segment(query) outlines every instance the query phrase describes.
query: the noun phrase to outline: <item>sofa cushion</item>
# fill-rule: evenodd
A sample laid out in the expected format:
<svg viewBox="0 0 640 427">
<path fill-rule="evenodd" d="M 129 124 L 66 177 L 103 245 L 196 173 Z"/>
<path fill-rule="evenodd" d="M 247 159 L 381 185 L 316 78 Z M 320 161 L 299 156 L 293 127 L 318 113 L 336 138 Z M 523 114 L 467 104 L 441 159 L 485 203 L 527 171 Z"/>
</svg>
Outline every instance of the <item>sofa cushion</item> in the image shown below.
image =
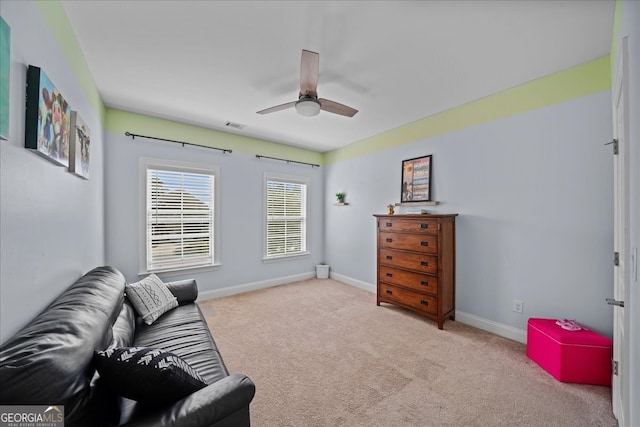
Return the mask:
<svg viewBox="0 0 640 427">
<path fill-rule="evenodd" d="M 162 281 L 155 274 L 151 274 L 142 280 L 135 283 L 126 285 L 126 294 L 137 312 L 149 326 L 161 316 L 161 315 L 178 306 L 178 302 L 176 298 Z"/>
<path fill-rule="evenodd" d="M 123 304 L 120 314 L 112 327 L 112 339 L 107 348 L 122 347 L 127 347 L 132 346 L 136 323 L 136 317 L 135 312 L 129 301 L 125 300 Z"/>
<path fill-rule="evenodd" d="M 158 348 L 173 352 L 181 357 L 197 370 L 200 375 L 210 384 L 227 377 L 229 373 L 218 350 L 217 346 L 205 320 L 197 304 L 187 304 L 176 308 L 167 313 L 151 325 L 147 325 L 141 322 L 136 329 L 134 340 L 134 345 Z"/>
<path fill-rule="evenodd" d="M 161 405 L 174 402 L 208 385 L 197 371 L 181 358 L 173 353 L 164 350 L 145 347 L 123 347 L 96 352 L 94 358 L 97 369 L 101 377 L 113 391 L 123 396 L 137 401 L 155 405 Z"/>
</svg>

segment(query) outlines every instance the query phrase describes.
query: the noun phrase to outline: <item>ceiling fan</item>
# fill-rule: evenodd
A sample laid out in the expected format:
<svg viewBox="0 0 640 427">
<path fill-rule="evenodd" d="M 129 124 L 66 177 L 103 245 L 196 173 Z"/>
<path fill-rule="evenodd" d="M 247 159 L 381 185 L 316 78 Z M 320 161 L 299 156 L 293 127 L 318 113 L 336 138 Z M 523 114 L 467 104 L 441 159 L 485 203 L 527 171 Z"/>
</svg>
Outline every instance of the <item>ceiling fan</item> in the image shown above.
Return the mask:
<svg viewBox="0 0 640 427">
<path fill-rule="evenodd" d="M 350 107 L 337 102 L 322 98 L 318 98 L 317 89 L 319 70 L 319 55 L 318 53 L 302 49 L 300 80 L 300 91 L 298 101 L 294 101 L 265 109 L 257 112 L 259 114 L 267 114 L 284 110 L 294 106 L 298 114 L 305 116 L 315 116 L 322 110 L 332 113 L 350 117 L 352 117 L 359 111 Z"/>
</svg>

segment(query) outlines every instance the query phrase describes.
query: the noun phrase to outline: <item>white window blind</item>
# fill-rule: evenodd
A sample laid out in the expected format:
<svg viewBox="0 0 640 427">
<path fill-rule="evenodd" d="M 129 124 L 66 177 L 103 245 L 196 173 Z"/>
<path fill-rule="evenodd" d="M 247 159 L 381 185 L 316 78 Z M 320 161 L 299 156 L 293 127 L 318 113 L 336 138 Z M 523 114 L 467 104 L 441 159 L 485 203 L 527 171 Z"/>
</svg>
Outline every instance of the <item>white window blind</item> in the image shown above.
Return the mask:
<svg viewBox="0 0 640 427">
<path fill-rule="evenodd" d="M 215 176 L 211 174 L 190 173 L 173 170 L 149 169 L 147 170 L 146 225 L 146 243 L 147 271 L 162 270 L 212 265 L 214 258 L 214 190 Z"/>
<path fill-rule="evenodd" d="M 307 251 L 306 238 L 306 195 L 307 187 L 305 183 L 271 179 L 267 177 L 266 184 L 267 221 L 266 230 L 266 257 L 278 257 L 303 253 Z"/>
</svg>

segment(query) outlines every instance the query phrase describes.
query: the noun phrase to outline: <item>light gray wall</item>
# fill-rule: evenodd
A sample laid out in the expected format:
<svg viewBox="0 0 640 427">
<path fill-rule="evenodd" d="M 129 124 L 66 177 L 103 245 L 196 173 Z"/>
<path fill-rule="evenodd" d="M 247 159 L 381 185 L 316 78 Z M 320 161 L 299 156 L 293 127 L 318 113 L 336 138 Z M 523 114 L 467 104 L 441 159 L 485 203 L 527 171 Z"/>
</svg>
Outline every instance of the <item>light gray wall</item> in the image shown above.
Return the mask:
<svg viewBox="0 0 640 427">
<path fill-rule="evenodd" d="M 399 201 L 401 160 L 433 154 L 433 199 L 442 202 L 436 207 L 399 208 L 399 213 L 418 212 L 422 208 L 441 213 L 458 213 L 456 224 L 457 263 L 457 310 L 524 331 L 528 317 L 572 318 L 590 328 L 610 336 L 612 331 L 611 309 L 603 302 L 612 293 L 612 164 L 610 148 L 604 146 L 612 134 L 610 92 L 606 91 L 578 99 L 330 165 L 326 169 L 326 197 L 338 191 L 346 192 L 350 206 L 342 208 L 328 206 L 325 210 L 327 259 L 334 272 L 373 286 L 376 279 L 376 250 L 374 213 L 385 213 L 387 204 Z M 524 301 L 524 314 L 512 312 L 512 299 Z"/>
<path fill-rule="evenodd" d="M 214 271 L 202 272 L 187 271 L 181 274 L 159 274 L 164 280 L 196 277 L 200 291 L 208 291 L 314 272 L 316 264 L 324 261 L 323 222 L 324 168 L 257 158 L 253 155 L 236 152 L 225 154 L 216 150 L 137 138 L 133 140 L 122 133 L 107 132 L 105 149 L 106 175 L 107 261 L 123 272 L 129 281 L 139 281 L 139 199 L 142 193 L 138 183 L 139 159 L 145 157 L 176 160 L 216 165 L 220 168 L 219 258 L 222 265 Z M 308 243 L 310 255 L 286 260 L 262 262 L 263 240 L 263 177 L 265 171 L 310 178 L 308 193 Z"/>
<path fill-rule="evenodd" d="M 104 199 L 102 127 L 96 113 L 82 91 L 57 44 L 33 2 L 3 1 L 0 6 L 2 16 L 11 28 L 10 109 L 10 139 L 0 143 L 0 341 L 5 341 L 70 284 L 88 270 L 105 262 L 104 222 Z M 69 173 L 66 168 L 60 167 L 24 148 L 24 123 L 26 71 L 29 64 L 41 67 L 60 90 L 73 109 L 79 112 L 91 130 L 91 179 L 87 181 Z"/>
</svg>

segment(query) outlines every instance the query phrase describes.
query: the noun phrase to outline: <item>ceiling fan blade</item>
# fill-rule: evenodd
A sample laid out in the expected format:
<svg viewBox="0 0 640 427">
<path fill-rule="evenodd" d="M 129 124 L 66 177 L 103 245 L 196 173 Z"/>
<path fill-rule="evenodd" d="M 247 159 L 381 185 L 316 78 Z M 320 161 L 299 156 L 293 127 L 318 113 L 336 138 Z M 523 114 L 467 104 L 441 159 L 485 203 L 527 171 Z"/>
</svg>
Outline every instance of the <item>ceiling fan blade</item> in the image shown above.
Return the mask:
<svg viewBox="0 0 640 427">
<path fill-rule="evenodd" d="M 322 110 L 341 115 L 349 117 L 352 117 L 359 111 L 351 107 L 326 99 L 321 98 L 317 100 L 321 103 L 320 104 Z"/>
<path fill-rule="evenodd" d="M 300 95 L 308 95 L 317 96 L 317 89 L 319 70 L 319 54 L 315 52 L 302 49 L 300 76 Z"/>
<path fill-rule="evenodd" d="M 262 110 L 257 112 L 257 114 L 267 114 L 276 112 L 284 110 L 290 108 L 294 107 L 296 103 L 296 101 L 292 101 L 294 102 L 291 102 L 272 107 Z"/>
</svg>

